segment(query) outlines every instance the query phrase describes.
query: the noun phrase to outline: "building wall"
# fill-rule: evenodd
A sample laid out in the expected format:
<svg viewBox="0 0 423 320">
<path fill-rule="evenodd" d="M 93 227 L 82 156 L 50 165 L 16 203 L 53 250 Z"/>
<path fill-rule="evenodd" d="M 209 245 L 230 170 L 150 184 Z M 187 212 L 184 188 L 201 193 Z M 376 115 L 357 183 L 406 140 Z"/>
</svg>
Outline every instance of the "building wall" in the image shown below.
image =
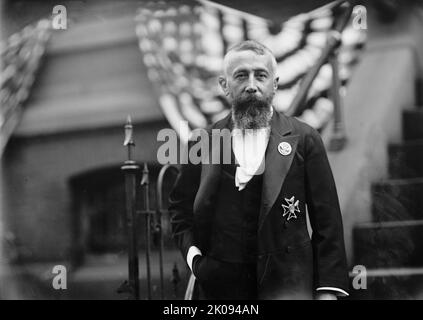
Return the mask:
<svg viewBox="0 0 423 320">
<path fill-rule="evenodd" d="M 68 180 L 75 175 L 91 170 L 115 165 L 120 166 L 126 158 L 126 151 L 122 144 L 123 140 L 123 127 L 121 128 L 100 129 L 89 132 L 77 132 L 51 136 L 24 138 L 15 138 L 10 141 L 2 163 L 3 214 L 5 222 L 5 231 L 14 233 L 23 260 L 31 261 L 52 260 L 60 260 L 68 257 L 71 240 L 71 228 L 72 208 Z M 138 162 L 149 161 L 156 162 L 156 150 L 159 145 L 156 139 L 157 131 L 169 125 L 165 122 L 154 123 L 135 125 L 134 139 L 136 143 L 135 158 Z"/>
<path fill-rule="evenodd" d="M 135 32 L 134 12 L 138 4 L 134 2 L 119 4 L 95 2 L 89 5 L 79 2 L 67 1 L 69 23 L 67 30 L 55 30 L 47 47 L 44 62 L 38 73 L 30 96 L 26 104 L 22 119 L 6 149 L 1 166 L 2 212 L 5 222 L 5 231 L 13 241 L 12 246 L 18 247 L 22 259 L 34 261 L 61 260 L 68 256 L 71 239 L 71 223 L 72 211 L 71 196 L 68 181 L 72 176 L 103 167 L 118 166 L 125 160 L 126 152 L 123 146 L 123 126 L 129 113 L 135 125 L 136 159 L 142 161 L 156 161 L 156 134 L 160 128 L 169 126 L 163 116 L 152 85 L 147 78 Z M 28 8 L 35 7 L 32 18 L 35 22 L 42 15 L 49 15 L 53 4 L 30 4 L 25 2 L 20 5 L 8 5 L 10 16 L 15 17 L 22 23 L 30 20 Z M 10 31 L 17 25 L 6 21 Z"/>
</svg>

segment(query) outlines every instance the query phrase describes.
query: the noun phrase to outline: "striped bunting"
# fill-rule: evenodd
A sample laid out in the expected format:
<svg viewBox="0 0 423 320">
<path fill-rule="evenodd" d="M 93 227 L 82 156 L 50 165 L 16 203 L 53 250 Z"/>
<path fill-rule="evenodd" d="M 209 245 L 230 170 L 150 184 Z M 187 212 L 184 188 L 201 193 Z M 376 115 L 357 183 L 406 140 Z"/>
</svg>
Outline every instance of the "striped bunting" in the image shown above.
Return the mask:
<svg viewBox="0 0 423 320">
<path fill-rule="evenodd" d="M 47 20 L 40 20 L 37 24 L 28 26 L 16 33 L 12 35 L 5 41 L 0 44 L 0 66 L 1 70 L 0 85 L 0 156 L 3 152 L 6 144 L 14 129 L 19 121 L 22 110 L 22 106 L 28 97 L 42 58 L 44 54 L 46 44 L 50 36 L 51 21 Z"/>
<path fill-rule="evenodd" d="M 300 81 L 317 60 L 325 45 L 328 34 L 334 26 L 336 19 L 343 11 L 338 1 L 307 13 L 294 16 L 281 25 L 277 25 L 265 19 L 204 0 L 173 4 L 153 5 L 139 9 L 136 16 L 136 32 L 149 79 L 155 84 L 162 110 L 173 128 L 179 131 L 182 140 L 187 141 L 190 130 L 205 126 L 220 119 L 226 115 L 230 107 L 218 85 L 217 78 L 220 73 L 224 54 L 229 47 L 243 40 L 252 39 L 259 41 L 271 49 L 277 60 L 278 88 L 274 101 L 274 107 L 281 112 L 286 112 L 298 90 Z M 329 121 L 333 112 L 333 104 L 329 97 L 332 80 L 332 68 L 328 63 L 321 68 L 308 93 L 305 110 L 298 118 L 317 129 L 322 129 Z M 350 22 L 342 33 L 342 43 L 339 49 L 339 74 L 341 81 L 341 95 L 345 95 L 347 83 L 358 60 L 365 43 L 366 35 L 363 31 L 353 29 Z M 181 121 L 185 121 L 186 126 L 181 126 Z"/>
</svg>

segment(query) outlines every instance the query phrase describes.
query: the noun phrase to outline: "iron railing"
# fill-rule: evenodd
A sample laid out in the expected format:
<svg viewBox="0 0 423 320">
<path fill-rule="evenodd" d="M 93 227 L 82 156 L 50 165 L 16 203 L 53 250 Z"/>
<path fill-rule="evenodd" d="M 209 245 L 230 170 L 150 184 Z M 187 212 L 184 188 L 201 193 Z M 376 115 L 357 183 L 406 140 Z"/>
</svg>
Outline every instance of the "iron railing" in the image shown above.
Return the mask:
<svg viewBox="0 0 423 320">
<path fill-rule="evenodd" d="M 118 293 L 127 293 L 129 299 L 140 300 L 140 281 L 139 276 L 137 224 L 138 220 L 138 216 L 144 217 L 145 237 L 145 242 L 146 248 L 145 252 L 147 285 L 147 299 L 152 300 L 151 249 L 151 238 L 158 239 L 159 255 L 160 293 L 160 299 L 165 299 L 164 276 L 164 261 L 163 257 L 164 247 L 163 220 L 163 215 L 168 210 L 164 208 L 163 189 L 164 180 L 167 173 L 172 170 L 178 172 L 178 167 L 171 165 L 166 165 L 162 167 L 159 173 L 156 186 L 156 209 L 151 211 L 149 192 L 150 183 L 148 165 L 144 163 L 140 185 L 142 189 L 144 209 L 140 210 L 136 209 L 137 174 L 140 168 L 138 164 L 132 159 L 135 144 L 133 138 L 133 128 L 129 115 L 125 127 L 125 139 L 124 144 L 127 148 L 127 159 L 121 168 L 124 172 L 125 177 L 126 213 L 127 243 L 128 265 L 128 280 L 124 281 L 118 289 Z M 175 263 L 172 270 L 172 280 L 175 296 L 177 296 L 178 286 L 180 280 L 179 271 Z"/>
<path fill-rule="evenodd" d="M 338 50 L 342 40 L 341 35 L 347 24 L 350 20 L 354 7 L 355 1 L 338 1 L 334 6 L 346 6 L 342 15 L 337 21 L 334 28 L 329 34 L 326 45 L 316 63 L 307 73 L 302 81 L 298 92 L 288 109 L 286 113 L 292 116 L 299 116 L 306 108 L 304 101 L 313 82 L 323 65 L 329 62 L 332 68 L 332 82 L 331 93 L 334 106 L 334 117 L 333 134 L 329 146 L 329 151 L 338 151 L 344 148 L 347 141 L 343 112 L 342 102 L 339 91 L 341 86 L 339 75 Z"/>
</svg>

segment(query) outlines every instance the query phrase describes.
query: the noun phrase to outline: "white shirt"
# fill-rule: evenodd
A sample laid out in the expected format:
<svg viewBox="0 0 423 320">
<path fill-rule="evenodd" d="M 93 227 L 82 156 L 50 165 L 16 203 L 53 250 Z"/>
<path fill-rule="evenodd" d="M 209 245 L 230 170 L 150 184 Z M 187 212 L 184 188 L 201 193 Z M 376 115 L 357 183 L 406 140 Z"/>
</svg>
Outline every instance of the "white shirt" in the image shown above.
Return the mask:
<svg viewBox="0 0 423 320">
<path fill-rule="evenodd" d="M 236 170 L 235 179 L 235 185 L 239 191 L 243 190 L 254 175 L 258 175 L 264 173 L 265 161 L 265 154 L 269 139 L 270 133 L 270 127 L 268 128 L 246 130 L 234 129 L 232 133 L 233 138 L 232 141 L 232 147 L 236 160 L 239 165 Z"/>
</svg>

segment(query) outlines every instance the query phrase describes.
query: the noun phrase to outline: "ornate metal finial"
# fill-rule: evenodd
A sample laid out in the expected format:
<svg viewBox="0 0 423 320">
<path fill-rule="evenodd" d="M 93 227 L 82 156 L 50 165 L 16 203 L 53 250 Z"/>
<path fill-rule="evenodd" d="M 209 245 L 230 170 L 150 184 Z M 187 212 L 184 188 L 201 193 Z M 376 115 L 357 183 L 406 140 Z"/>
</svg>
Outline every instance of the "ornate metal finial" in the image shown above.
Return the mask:
<svg viewBox="0 0 423 320">
<path fill-rule="evenodd" d="M 133 128 L 130 115 L 127 116 L 127 121 L 125 127 L 125 139 L 123 145 L 126 146 L 131 145 L 135 145 L 134 141 L 133 140 Z"/>
</svg>

